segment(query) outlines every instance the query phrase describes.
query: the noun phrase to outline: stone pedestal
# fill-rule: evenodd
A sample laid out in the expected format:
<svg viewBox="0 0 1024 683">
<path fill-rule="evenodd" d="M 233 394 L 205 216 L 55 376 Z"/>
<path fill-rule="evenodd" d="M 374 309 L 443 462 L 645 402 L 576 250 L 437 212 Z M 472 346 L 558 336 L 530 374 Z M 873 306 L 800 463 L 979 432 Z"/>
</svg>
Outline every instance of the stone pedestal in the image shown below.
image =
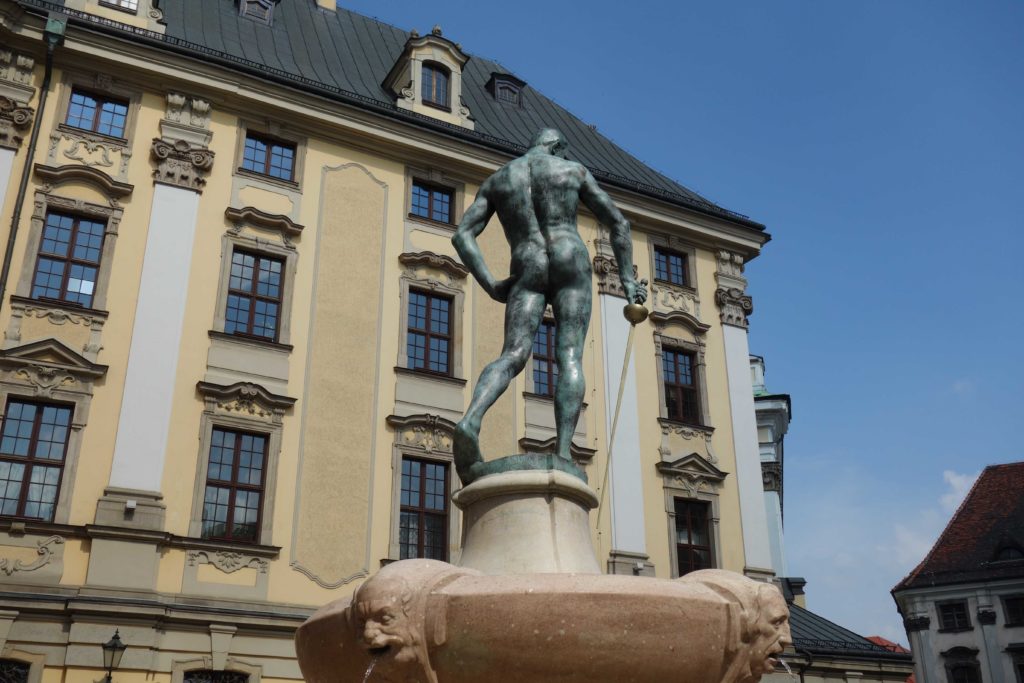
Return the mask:
<svg viewBox="0 0 1024 683">
<path fill-rule="evenodd" d="M 483 476 L 453 495 L 453 502 L 464 512 L 463 549 L 459 565 L 492 575 L 552 573 L 601 574 L 594 551 L 590 531 L 589 511 L 598 505 L 597 495 L 578 478 L 560 471 L 513 471 Z"/>
</svg>

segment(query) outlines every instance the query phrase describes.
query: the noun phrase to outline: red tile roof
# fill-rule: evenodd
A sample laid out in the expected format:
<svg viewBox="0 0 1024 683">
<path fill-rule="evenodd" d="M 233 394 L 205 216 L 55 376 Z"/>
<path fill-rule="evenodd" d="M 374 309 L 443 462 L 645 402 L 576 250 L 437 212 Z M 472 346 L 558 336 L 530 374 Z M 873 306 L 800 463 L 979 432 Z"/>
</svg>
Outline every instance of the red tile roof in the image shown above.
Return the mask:
<svg viewBox="0 0 1024 683">
<path fill-rule="evenodd" d="M 894 592 L 916 587 L 1024 577 L 1024 559 L 999 560 L 997 554 L 1008 549 L 1024 552 L 1024 462 L 986 467 L 931 550 L 918 566 L 894 588 Z"/>
<path fill-rule="evenodd" d="M 894 653 L 904 653 L 908 654 L 912 651 L 896 643 L 880 636 L 867 636 L 866 639 Z"/>
</svg>

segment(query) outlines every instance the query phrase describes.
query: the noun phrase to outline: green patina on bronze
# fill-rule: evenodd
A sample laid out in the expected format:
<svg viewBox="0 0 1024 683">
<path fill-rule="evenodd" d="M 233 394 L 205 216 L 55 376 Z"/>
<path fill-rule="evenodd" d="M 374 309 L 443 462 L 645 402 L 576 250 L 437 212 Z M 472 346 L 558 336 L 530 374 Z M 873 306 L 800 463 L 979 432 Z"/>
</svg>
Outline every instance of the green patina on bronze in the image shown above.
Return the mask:
<svg viewBox="0 0 1024 683">
<path fill-rule="evenodd" d="M 487 294 L 497 301 L 506 303 L 502 354 L 482 371 L 466 414 L 456 426 L 454 436 L 454 461 L 463 485 L 486 474 L 524 469 L 561 470 L 586 480 L 582 471 L 572 461 L 569 450 L 586 388 L 580 361 L 592 310 L 591 257 L 577 229 L 577 209 L 581 200 L 609 230 L 612 249 L 618 264 L 621 282 L 629 303 L 644 303 L 647 289 L 634 277 L 629 223 L 583 165 L 565 158 L 567 142 L 560 132 L 545 128 L 536 135 L 528 152 L 498 170 L 484 182 L 453 237 L 453 243 L 462 260 Z M 483 415 L 508 387 L 512 379 L 523 370 L 531 354 L 534 337 L 547 304 L 551 305 L 557 328 L 556 355 L 559 371 L 555 392 L 556 451 L 553 455 L 520 454 L 485 462 L 479 449 L 479 433 Z M 484 261 L 476 239 L 496 212 L 511 250 L 510 277 L 496 280 Z"/>
</svg>

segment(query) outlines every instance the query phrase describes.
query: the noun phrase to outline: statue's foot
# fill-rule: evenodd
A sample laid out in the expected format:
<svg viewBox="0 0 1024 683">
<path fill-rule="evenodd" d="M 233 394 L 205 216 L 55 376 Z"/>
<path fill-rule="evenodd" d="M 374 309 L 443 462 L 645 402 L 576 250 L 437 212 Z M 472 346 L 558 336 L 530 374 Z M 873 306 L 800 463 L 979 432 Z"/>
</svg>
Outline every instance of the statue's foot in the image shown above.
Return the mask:
<svg viewBox="0 0 1024 683">
<path fill-rule="evenodd" d="M 479 427 L 469 423 L 464 419 L 455 426 L 453 437 L 453 453 L 456 469 L 460 479 L 465 483 L 472 479 L 471 469 L 473 465 L 482 462 L 483 458 L 479 446 Z"/>
</svg>

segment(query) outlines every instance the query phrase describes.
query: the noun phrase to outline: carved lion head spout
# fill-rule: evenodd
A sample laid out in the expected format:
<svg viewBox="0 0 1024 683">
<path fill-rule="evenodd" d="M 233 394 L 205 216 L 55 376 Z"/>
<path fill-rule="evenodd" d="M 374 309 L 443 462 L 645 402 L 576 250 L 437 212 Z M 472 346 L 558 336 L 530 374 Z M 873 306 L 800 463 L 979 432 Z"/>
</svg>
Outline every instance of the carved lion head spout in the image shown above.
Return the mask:
<svg viewBox="0 0 1024 683">
<path fill-rule="evenodd" d="M 724 683 L 756 683 L 764 674 L 772 672 L 778 663 L 785 648 L 793 644 L 789 623 L 789 611 L 781 592 L 774 585 L 753 580 L 733 572 L 718 570 L 701 570 L 686 575 L 679 581 L 698 583 L 709 588 L 736 605 L 739 613 L 739 643 L 731 657 Z"/>
</svg>

